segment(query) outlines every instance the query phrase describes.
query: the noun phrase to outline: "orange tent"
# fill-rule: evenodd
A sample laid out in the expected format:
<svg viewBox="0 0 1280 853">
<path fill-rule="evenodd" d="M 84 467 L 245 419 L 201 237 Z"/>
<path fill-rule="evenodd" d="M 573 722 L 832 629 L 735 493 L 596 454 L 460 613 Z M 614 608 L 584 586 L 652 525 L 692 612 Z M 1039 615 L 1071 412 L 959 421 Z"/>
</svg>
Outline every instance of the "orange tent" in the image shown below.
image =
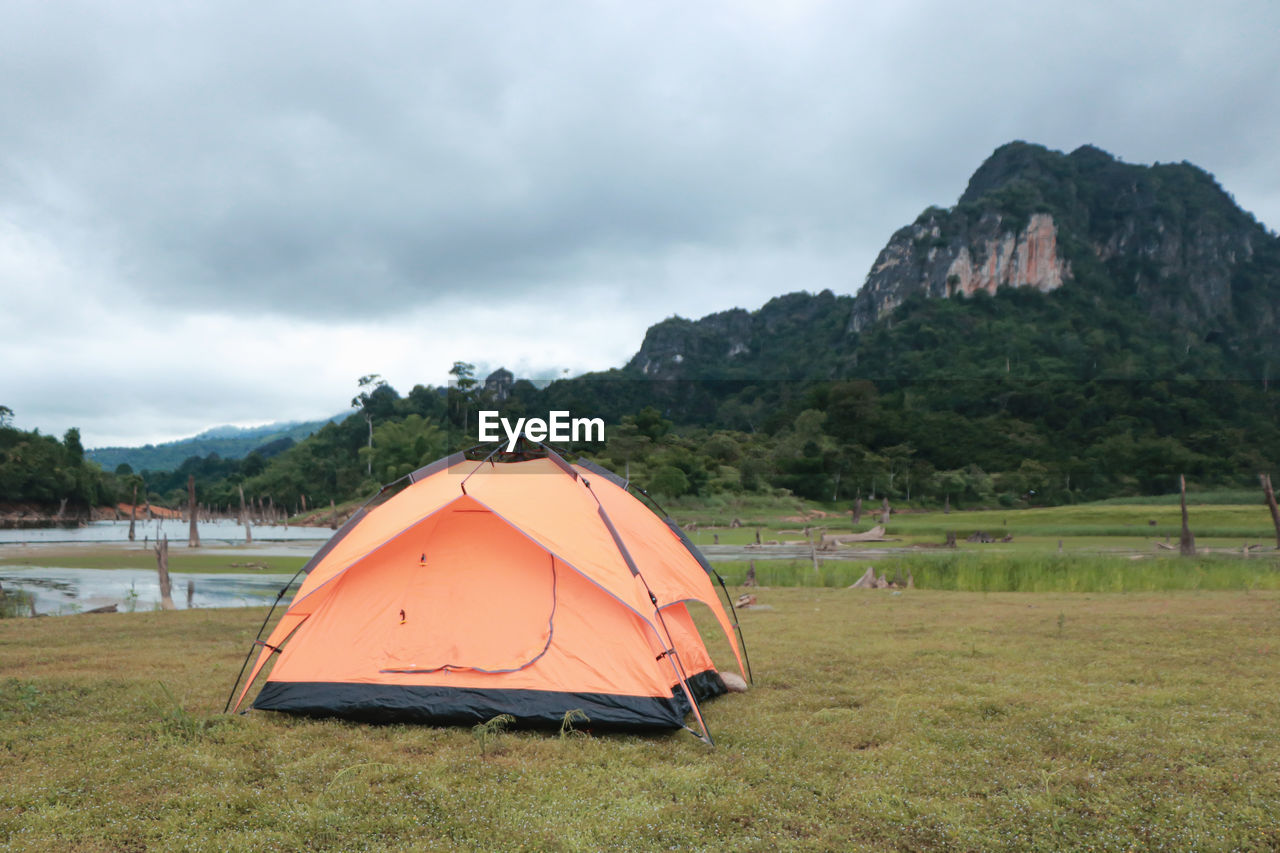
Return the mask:
<svg viewBox="0 0 1280 853">
<path fill-rule="evenodd" d="M 394 496 L 353 516 L 304 568 L 307 577 L 265 643 L 235 704 L 238 709 L 264 665 L 279 654 L 253 708 L 379 722 L 474 723 L 506 712 L 525 725 L 558 725 L 569 710 L 582 710 L 597 728 L 664 729 L 685 727 L 686 713 L 696 716 L 700 736 L 710 740 L 697 703 L 726 690 L 686 605 L 706 604 L 719 623 L 742 670 L 741 651 L 732 625 L 711 584 L 712 570 L 672 520 L 660 518 L 627 491 L 621 478 L 586 461 L 572 466 L 548 448 L 535 458 L 468 460 L 460 453 L 416 471 Z"/>
</svg>

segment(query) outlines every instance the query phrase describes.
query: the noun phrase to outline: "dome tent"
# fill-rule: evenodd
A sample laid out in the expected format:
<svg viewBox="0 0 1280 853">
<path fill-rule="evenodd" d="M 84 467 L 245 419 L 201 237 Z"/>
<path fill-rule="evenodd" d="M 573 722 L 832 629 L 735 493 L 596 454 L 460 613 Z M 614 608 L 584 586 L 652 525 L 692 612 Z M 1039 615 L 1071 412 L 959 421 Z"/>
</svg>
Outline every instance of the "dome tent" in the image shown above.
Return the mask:
<svg viewBox="0 0 1280 853">
<path fill-rule="evenodd" d="M 278 655 L 253 708 L 379 722 L 475 723 L 506 712 L 525 725 L 558 725 L 570 710 L 582 710 L 593 727 L 635 730 L 685 728 L 685 714 L 695 715 L 700 737 L 710 740 L 698 703 L 726 690 L 688 610 L 688 602 L 710 607 L 743 671 L 739 639 L 711 583 L 711 568 L 670 518 L 662 519 L 630 493 L 619 477 L 584 460 L 572 465 L 544 444 L 534 451 L 471 460 L 459 453 L 410 474 L 402 490 L 357 512 L 303 568 L 307 576 L 266 641 L 235 704 L 238 709 L 262 669 Z"/>
</svg>

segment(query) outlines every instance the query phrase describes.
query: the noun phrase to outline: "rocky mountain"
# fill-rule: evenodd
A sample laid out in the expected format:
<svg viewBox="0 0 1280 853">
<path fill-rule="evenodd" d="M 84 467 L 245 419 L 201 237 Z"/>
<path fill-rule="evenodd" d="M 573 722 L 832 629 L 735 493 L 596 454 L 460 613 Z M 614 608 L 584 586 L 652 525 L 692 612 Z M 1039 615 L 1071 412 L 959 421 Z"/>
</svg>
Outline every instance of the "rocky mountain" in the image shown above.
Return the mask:
<svg viewBox="0 0 1280 853">
<path fill-rule="evenodd" d="M 686 378 L 750 378 L 754 376 L 812 375 L 813 369 L 812 351 L 838 352 L 848 347 L 848 326 L 854 299 L 825 291 L 818 294 L 792 293 L 772 299 L 756 312 L 737 309 L 713 314 L 696 321 L 673 317 L 650 328 L 638 353 L 627 364 L 623 372 L 655 379 Z M 805 351 L 797 351 L 796 342 L 807 341 Z"/>
<path fill-rule="evenodd" d="M 931 361 L 920 349 L 971 351 L 1006 370 L 1046 371 L 1057 377 L 1136 376 L 1273 377 L 1280 365 L 1280 239 L 1239 207 L 1208 173 L 1190 163 L 1130 165 L 1091 145 L 1067 154 L 1015 141 L 996 150 L 973 175 L 955 206 L 930 208 L 888 240 L 856 296 L 793 294 L 775 299 L 754 313 L 734 309 L 693 322 L 674 317 L 652 328 L 625 371 L 654 378 L 871 375 L 891 364 L 924 370 Z M 974 337 L 999 333 L 1006 338 L 978 348 Z M 898 325 L 916 329 L 909 341 L 887 331 Z M 1032 324 L 1008 338 L 1009 323 Z M 934 360 L 952 370 L 960 367 L 952 357 Z M 976 322 L 978 307 L 997 322 Z"/>
</svg>

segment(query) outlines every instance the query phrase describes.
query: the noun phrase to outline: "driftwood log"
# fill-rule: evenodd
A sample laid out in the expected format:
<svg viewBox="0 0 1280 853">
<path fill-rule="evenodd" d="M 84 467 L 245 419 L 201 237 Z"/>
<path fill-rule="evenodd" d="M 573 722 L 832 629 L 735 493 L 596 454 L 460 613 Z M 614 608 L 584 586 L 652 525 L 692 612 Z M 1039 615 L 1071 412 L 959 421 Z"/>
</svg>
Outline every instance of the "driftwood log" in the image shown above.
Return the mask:
<svg viewBox="0 0 1280 853">
<path fill-rule="evenodd" d="M 849 534 L 824 534 L 821 538 L 820 550 L 828 551 L 836 549 L 842 545 L 851 543 L 892 541 L 885 536 L 885 527 L 878 525 L 863 533 Z"/>
</svg>

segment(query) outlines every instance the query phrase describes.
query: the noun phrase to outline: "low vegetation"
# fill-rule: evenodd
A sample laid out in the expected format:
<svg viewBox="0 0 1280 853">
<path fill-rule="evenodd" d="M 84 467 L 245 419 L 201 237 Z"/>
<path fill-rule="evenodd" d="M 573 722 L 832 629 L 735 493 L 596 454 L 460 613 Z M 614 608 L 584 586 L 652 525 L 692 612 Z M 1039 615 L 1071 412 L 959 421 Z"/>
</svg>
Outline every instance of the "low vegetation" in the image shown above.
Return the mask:
<svg viewBox="0 0 1280 853">
<path fill-rule="evenodd" d="M 1151 592 L 1182 590 L 1280 590 L 1280 558 L 1273 554 L 1250 559 L 1213 555 L 1189 559 L 1173 557 L 1136 560 L 1124 557 L 1062 555 L 1019 556 L 1004 554 L 953 553 L 922 556 L 891 556 L 865 561 L 821 561 L 816 570 L 809 560 L 755 561 L 755 580 L 761 586 L 847 587 L 859 579 L 869 569 L 902 587 L 910 579 L 915 588 L 977 592 Z M 731 562 L 714 566 L 729 584 L 739 585 L 746 579 L 749 563 Z"/>
<path fill-rule="evenodd" d="M 789 589 L 759 591 L 762 609 L 741 612 L 757 681 L 752 692 L 721 697 L 705 709 L 718 746 L 711 750 L 685 733 L 654 737 L 591 734 L 589 721 L 573 724 L 585 737 L 494 726 L 482 736 L 465 727 L 370 726 L 269 715 L 223 716 L 218 712 L 263 612 L 255 609 L 81 616 L 0 624 L 0 846 L 33 851 L 177 849 L 344 850 L 377 849 L 858 850 L 1273 849 L 1280 844 L 1280 742 L 1275 738 L 1278 592 L 1140 594 L 964 593 Z"/>
</svg>

